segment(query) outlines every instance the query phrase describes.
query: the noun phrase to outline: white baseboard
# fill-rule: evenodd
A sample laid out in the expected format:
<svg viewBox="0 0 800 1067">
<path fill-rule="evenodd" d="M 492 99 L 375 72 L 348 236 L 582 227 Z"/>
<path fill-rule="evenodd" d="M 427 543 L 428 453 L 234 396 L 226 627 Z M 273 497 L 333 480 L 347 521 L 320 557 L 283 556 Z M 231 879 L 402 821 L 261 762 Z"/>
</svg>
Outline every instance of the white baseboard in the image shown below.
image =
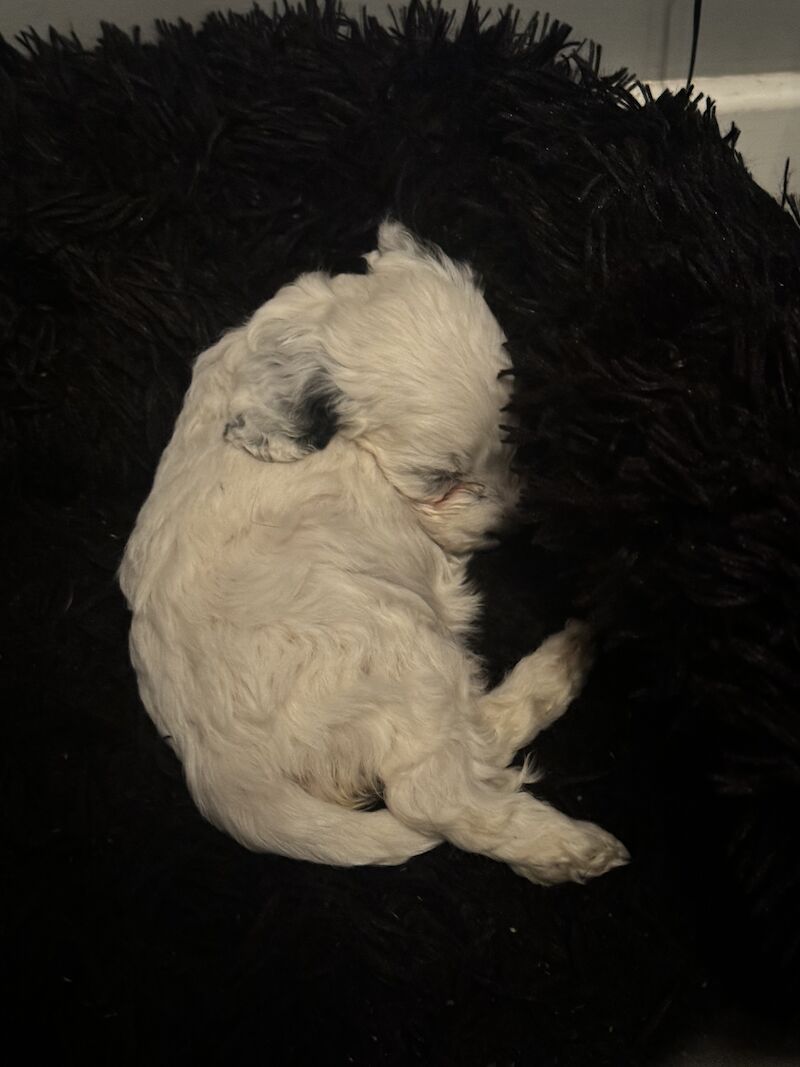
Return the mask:
<svg viewBox="0 0 800 1067">
<path fill-rule="evenodd" d="M 800 71 L 762 73 L 740 76 L 731 75 L 705 78 L 698 76 L 694 79 L 694 90 L 715 101 L 720 128 L 726 130 L 733 122 L 741 131 L 738 146 L 755 180 L 773 195 L 780 197 L 786 158 L 790 158 L 790 191 L 800 192 Z M 685 81 L 649 81 L 650 90 L 657 96 L 663 89 L 677 90 L 685 87 Z"/>
</svg>

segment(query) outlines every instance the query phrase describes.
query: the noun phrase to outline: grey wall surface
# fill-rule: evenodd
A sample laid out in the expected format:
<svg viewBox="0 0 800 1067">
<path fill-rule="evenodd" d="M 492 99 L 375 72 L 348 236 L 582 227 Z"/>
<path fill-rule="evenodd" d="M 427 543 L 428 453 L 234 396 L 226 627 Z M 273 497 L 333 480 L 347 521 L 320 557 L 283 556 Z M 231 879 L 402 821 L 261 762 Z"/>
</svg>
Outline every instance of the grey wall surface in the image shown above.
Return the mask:
<svg viewBox="0 0 800 1067">
<path fill-rule="evenodd" d="M 692 0 L 547 0 L 540 4 L 526 0 L 518 0 L 524 16 L 541 8 L 572 25 L 577 37 L 590 37 L 603 44 L 605 70 L 626 66 L 648 80 L 686 76 L 691 36 Z M 800 0 L 705 0 L 697 70 L 699 75 L 744 74 L 766 71 L 800 70 Z M 64 33 L 72 29 L 88 44 L 94 39 L 102 19 L 128 29 L 137 24 L 148 37 L 153 35 L 155 19 L 173 20 L 179 17 L 197 24 L 208 11 L 218 8 L 246 11 L 253 5 L 247 0 L 117 0 L 0 0 L 0 33 L 10 38 L 28 25 L 43 33 L 50 24 Z M 375 14 L 386 13 L 386 0 L 366 0 L 366 9 Z M 444 0 L 444 6 L 463 9 L 467 0 Z M 356 12 L 363 4 L 346 0 L 348 9 Z"/>
</svg>

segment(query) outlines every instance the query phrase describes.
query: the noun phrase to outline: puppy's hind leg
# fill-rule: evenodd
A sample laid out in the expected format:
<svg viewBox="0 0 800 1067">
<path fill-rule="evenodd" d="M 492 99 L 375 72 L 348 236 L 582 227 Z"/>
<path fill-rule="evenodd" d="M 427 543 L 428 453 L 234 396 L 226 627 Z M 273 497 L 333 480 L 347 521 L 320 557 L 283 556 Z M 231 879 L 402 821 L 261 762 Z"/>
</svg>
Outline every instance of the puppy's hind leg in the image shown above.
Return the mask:
<svg viewBox="0 0 800 1067">
<path fill-rule="evenodd" d="M 548 885 L 566 881 L 582 882 L 627 862 L 629 856 L 622 844 L 595 824 L 573 820 L 519 788 L 520 772 L 476 763 L 464 745 L 454 744 L 439 751 L 413 767 L 397 772 L 385 781 L 385 801 L 392 814 L 423 833 L 440 835 L 464 850 L 480 853 L 509 864 L 515 872 L 538 884 Z"/>
<path fill-rule="evenodd" d="M 504 767 L 511 762 L 516 752 L 563 714 L 581 690 L 592 661 L 592 635 L 587 624 L 572 620 L 568 622 L 564 630 L 549 637 L 532 653 L 520 660 L 499 686 L 480 697 L 478 703 L 478 725 L 488 738 L 488 754 Z"/>
</svg>

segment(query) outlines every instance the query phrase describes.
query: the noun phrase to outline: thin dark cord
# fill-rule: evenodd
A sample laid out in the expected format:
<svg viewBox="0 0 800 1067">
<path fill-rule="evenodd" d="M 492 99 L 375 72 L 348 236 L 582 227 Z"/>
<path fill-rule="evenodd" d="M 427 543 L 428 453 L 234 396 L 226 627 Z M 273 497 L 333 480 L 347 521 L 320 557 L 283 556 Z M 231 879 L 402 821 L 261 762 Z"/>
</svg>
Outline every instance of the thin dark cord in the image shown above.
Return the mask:
<svg viewBox="0 0 800 1067">
<path fill-rule="evenodd" d="M 696 58 L 699 38 L 702 9 L 702 0 L 694 0 L 693 13 L 693 25 L 691 51 L 689 68 L 687 80 L 687 88 L 691 85 L 694 72 Z"/>
<path fill-rule="evenodd" d="M 785 164 L 783 176 L 782 188 L 781 207 L 785 209 L 789 197 L 788 188 L 790 169 L 790 158 L 787 157 Z"/>
</svg>

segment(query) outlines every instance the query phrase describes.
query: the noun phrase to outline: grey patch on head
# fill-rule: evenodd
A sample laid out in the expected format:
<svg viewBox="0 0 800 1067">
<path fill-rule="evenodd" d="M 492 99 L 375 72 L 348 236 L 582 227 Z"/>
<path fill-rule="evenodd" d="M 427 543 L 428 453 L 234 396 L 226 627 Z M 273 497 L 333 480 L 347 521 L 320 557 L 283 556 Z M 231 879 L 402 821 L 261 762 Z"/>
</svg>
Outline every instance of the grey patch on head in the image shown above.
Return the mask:
<svg viewBox="0 0 800 1067">
<path fill-rule="evenodd" d="M 338 431 L 340 425 L 338 406 L 342 395 L 335 387 L 328 376 L 320 372 L 311 379 L 298 405 L 292 410 L 292 422 L 296 428 L 295 436 L 299 443 L 311 451 L 324 449 Z"/>
<path fill-rule="evenodd" d="M 293 403 L 285 402 L 277 415 L 270 417 L 263 411 L 237 413 L 225 424 L 223 436 L 226 441 L 239 446 L 259 458 L 264 458 L 270 447 L 270 441 L 290 443 L 295 450 L 293 459 L 324 449 L 339 429 L 339 404 L 342 395 L 333 385 L 327 376 L 320 371 L 308 381 L 298 400 Z"/>
</svg>

